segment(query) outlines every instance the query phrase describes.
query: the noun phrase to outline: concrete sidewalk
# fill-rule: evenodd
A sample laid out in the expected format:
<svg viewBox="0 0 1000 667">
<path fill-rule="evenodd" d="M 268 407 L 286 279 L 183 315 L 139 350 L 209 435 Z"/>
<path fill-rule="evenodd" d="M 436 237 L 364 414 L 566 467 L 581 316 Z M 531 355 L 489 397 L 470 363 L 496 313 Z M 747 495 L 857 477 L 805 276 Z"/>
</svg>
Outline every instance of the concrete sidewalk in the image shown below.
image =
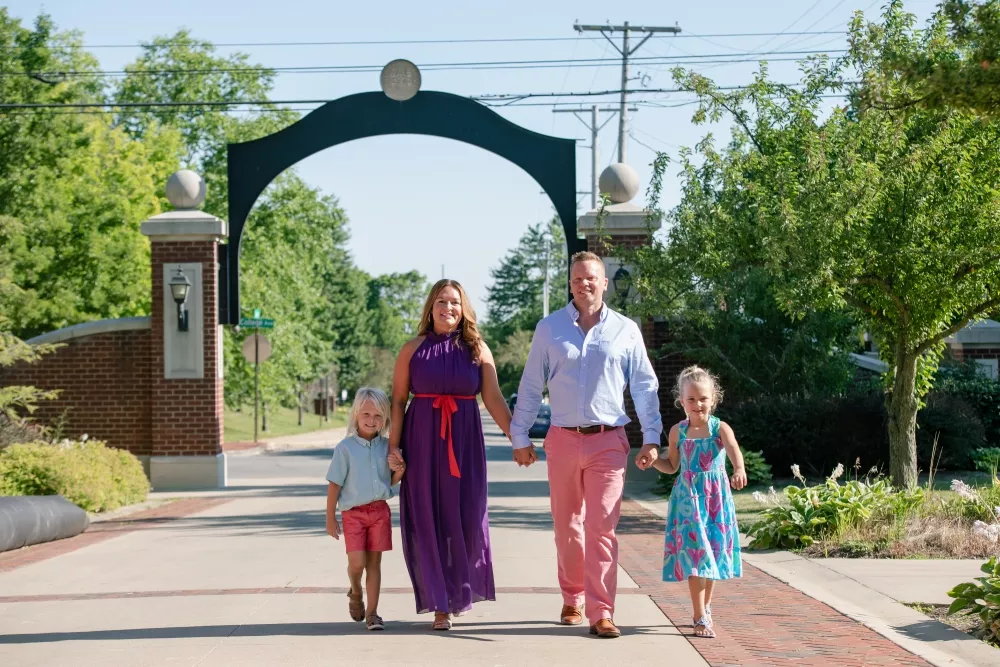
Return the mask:
<svg viewBox="0 0 1000 667">
<path fill-rule="evenodd" d="M 498 601 L 479 603 L 447 633 L 430 633 L 431 615 L 417 615 L 395 528 L 395 550 L 384 557 L 381 613 L 388 625 L 385 633 L 369 633 L 347 616 L 345 547 L 324 534 L 325 474 L 334 440 L 328 431 L 306 447 L 230 459 L 230 489 L 189 494 L 153 494 L 149 510 L 99 523 L 78 537 L 0 556 L 0 664 L 5 666 L 316 665 L 347 664 L 440 665 L 672 665 L 996 665 L 994 649 L 923 616 L 863 583 L 864 569 L 879 564 L 833 563 L 826 565 L 781 552 L 745 555 L 743 577 L 717 586 L 714 608 L 718 640 L 694 639 L 686 586 L 661 582 L 664 500 L 648 496 L 648 481 L 630 472 L 618 533 L 620 544 L 619 592 L 615 616 L 623 638 L 608 642 L 589 637 L 586 627 L 563 627 L 556 622 L 560 606 L 544 459 L 527 470 L 512 464 L 509 444 L 486 419 L 491 530 Z"/>
<path fill-rule="evenodd" d="M 227 500 L 195 515 L 159 523 L 0 574 L 0 665 L 32 666 L 291 665 L 371 664 L 376 665 L 640 665 L 661 663 L 666 655 L 677 667 L 708 664 L 626 572 L 620 570 L 617 620 L 624 632 L 621 640 L 601 641 L 589 637 L 586 627 L 566 627 L 556 624 L 560 606 L 544 464 L 521 470 L 511 462 L 507 441 L 489 435 L 490 522 L 498 601 L 479 603 L 447 633 L 430 633 L 431 615 L 416 615 L 396 527 L 393 552 L 385 554 L 380 612 L 388 624 L 385 633 L 369 633 L 348 618 L 344 545 L 326 536 L 324 528 L 325 486 L 323 479 L 330 451 L 317 448 L 235 458 L 230 462 L 231 490 L 206 494 L 182 494 L 208 501 Z"/>
</svg>

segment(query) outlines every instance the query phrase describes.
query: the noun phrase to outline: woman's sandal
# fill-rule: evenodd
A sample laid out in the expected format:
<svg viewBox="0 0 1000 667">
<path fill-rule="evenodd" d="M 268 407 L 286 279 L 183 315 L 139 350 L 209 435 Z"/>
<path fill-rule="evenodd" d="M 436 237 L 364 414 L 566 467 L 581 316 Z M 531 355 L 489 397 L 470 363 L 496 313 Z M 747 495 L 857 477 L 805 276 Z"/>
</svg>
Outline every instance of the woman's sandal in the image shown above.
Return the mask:
<svg viewBox="0 0 1000 667">
<path fill-rule="evenodd" d="M 352 619 L 357 622 L 364 621 L 365 619 L 365 610 L 362 593 L 354 593 L 350 591 L 347 594 L 349 601 L 349 612 Z"/>
<path fill-rule="evenodd" d="M 444 615 L 442 616 L 436 615 L 432 626 L 432 630 L 437 631 L 446 631 L 450 630 L 452 626 L 452 622 L 449 615 Z"/>
<path fill-rule="evenodd" d="M 716 636 L 709 618 L 703 615 L 701 618 L 696 620 L 694 624 L 694 636 L 701 638 L 715 638 Z"/>
</svg>

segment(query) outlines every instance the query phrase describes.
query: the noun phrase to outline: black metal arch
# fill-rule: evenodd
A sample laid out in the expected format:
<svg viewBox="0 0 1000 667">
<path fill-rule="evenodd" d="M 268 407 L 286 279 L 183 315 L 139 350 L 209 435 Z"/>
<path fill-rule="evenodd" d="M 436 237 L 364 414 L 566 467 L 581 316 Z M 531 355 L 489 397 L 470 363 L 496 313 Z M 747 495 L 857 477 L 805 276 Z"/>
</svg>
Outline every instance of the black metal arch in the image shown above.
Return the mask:
<svg viewBox="0 0 1000 667">
<path fill-rule="evenodd" d="M 257 140 L 228 146 L 228 208 L 230 228 L 229 244 L 220 246 L 219 319 L 221 324 L 238 325 L 240 317 L 239 249 L 247 217 L 257 199 L 272 180 L 292 165 L 324 149 L 357 139 L 390 134 L 420 134 L 452 139 L 483 148 L 514 163 L 535 179 L 552 201 L 564 227 L 569 254 L 586 248 L 586 242 L 576 237 L 575 141 L 532 132 L 507 120 L 487 107 L 470 99 L 447 93 L 426 91 L 405 102 L 395 102 L 380 92 L 360 93 L 329 102 L 283 130 Z"/>
</svg>

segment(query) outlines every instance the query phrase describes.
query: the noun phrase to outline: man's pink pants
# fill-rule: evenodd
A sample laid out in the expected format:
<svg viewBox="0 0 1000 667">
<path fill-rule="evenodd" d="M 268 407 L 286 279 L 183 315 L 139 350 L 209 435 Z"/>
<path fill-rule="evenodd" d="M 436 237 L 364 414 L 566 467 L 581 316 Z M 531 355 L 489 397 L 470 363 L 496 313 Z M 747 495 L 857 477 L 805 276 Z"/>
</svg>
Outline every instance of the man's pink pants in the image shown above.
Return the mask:
<svg viewBox="0 0 1000 667">
<path fill-rule="evenodd" d="M 619 519 L 625 470 L 629 446 L 623 427 L 588 435 L 552 426 L 544 440 L 558 563 L 558 578 L 565 605 L 585 606 L 586 616 L 591 626 L 603 618 L 613 618 L 617 583 L 618 546 L 615 530 Z"/>
</svg>

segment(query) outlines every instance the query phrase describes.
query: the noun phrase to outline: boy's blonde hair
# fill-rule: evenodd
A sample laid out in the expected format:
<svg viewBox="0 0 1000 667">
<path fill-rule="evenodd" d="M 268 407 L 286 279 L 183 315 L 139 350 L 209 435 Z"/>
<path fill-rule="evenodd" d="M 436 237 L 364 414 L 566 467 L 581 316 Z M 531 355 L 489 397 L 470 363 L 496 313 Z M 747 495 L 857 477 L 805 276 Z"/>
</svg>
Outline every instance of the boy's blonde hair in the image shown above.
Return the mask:
<svg viewBox="0 0 1000 667">
<path fill-rule="evenodd" d="M 711 390 L 713 394 L 713 403 L 710 411 L 714 412 L 715 408 L 721 403 L 723 396 L 723 391 L 720 386 L 718 378 L 707 370 L 696 365 L 692 365 L 684 369 L 678 376 L 676 385 L 673 390 L 676 406 L 682 408 L 682 397 L 685 384 L 693 384 L 701 386 L 708 386 Z"/>
<path fill-rule="evenodd" d="M 391 415 L 389 398 L 382 390 L 372 387 L 363 387 L 357 390 L 348 417 L 347 433 L 349 436 L 358 434 L 357 424 L 358 414 L 362 406 L 367 402 L 371 402 L 383 418 L 383 425 L 377 434 L 383 437 L 387 436 L 389 432 Z"/>
</svg>

